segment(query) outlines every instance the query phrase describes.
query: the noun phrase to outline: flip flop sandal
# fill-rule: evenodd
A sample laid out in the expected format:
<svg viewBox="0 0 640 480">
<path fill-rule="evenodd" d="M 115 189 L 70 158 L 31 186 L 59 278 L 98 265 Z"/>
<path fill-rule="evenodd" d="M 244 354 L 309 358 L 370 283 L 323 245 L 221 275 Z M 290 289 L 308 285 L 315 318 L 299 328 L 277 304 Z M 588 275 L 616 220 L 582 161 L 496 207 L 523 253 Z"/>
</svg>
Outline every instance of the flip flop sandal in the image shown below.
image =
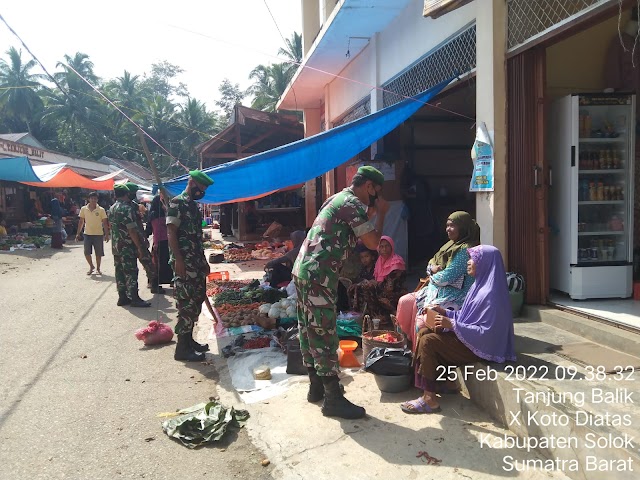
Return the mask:
<svg viewBox="0 0 640 480">
<path fill-rule="evenodd" d="M 102 272 L 100 270 L 96 270 L 96 275 L 102 275 Z"/>
<path fill-rule="evenodd" d="M 411 401 L 401 404 L 401 408 L 403 412 L 410 414 L 423 414 L 438 413 L 441 411 L 441 407 L 432 408 L 426 403 L 422 397 Z"/>
<path fill-rule="evenodd" d="M 92 267 L 87 273 L 86 275 L 91 275 L 94 271 L 94 270 Z"/>
</svg>

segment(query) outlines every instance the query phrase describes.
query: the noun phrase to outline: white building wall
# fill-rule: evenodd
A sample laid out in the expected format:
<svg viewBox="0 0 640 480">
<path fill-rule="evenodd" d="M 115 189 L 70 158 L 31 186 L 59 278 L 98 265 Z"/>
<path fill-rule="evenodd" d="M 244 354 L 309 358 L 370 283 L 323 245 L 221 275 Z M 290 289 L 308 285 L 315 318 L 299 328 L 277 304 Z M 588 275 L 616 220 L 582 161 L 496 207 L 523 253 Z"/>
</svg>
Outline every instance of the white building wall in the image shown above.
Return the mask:
<svg viewBox="0 0 640 480">
<path fill-rule="evenodd" d="M 342 78 L 337 78 L 330 83 L 329 110 L 331 116 L 330 121 L 333 122 L 347 111 L 357 102 L 370 94 L 372 87 L 376 85 L 376 79 L 374 74 L 375 58 L 375 46 L 370 43 L 340 74 L 340 76 L 351 80 L 346 80 Z"/>
<path fill-rule="evenodd" d="M 340 117 L 354 104 L 370 93 L 373 85 L 379 86 L 396 76 L 450 37 L 475 21 L 477 6 L 475 1 L 437 19 L 423 18 L 422 13 L 424 4 L 423 0 L 414 0 L 390 25 L 385 31 L 379 33 L 360 54 L 341 72 L 341 76 L 354 80 L 335 79 L 330 85 L 330 101 L 331 122 Z M 376 66 L 376 58 L 380 59 Z M 377 56 L 375 51 L 378 47 Z"/>
</svg>

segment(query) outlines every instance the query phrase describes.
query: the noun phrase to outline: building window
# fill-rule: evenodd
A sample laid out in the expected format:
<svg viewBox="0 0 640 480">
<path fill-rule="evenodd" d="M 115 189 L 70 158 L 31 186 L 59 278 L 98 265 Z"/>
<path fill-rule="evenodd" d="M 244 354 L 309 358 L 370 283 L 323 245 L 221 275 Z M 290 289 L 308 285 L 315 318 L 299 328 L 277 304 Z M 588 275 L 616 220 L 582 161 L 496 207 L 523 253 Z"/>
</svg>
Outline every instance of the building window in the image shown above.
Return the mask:
<svg viewBox="0 0 640 480">
<path fill-rule="evenodd" d="M 549 30 L 570 18 L 586 13 L 587 9 L 591 9 L 617 0 L 507 0 L 508 16 L 508 50 L 512 50 L 522 46 L 540 34 Z"/>
<path fill-rule="evenodd" d="M 412 66 L 385 84 L 384 83 L 383 102 L 384 108 L 393 105 L 408 97 L 416 95 L 450 78 L 468 73 L 474 70 L 476 66 L 476 26 L 475 24 L 448 40 L 443 44 L 423 57 Z"/>
<path fill-rule="evenodd" d="M 371 99 L 369 95 L 359 101 L 337 120 L 333 122 L 333 128 L 337 127 L 342 125 L 356 120 L 370 114 L 371 112 Z"/>
</svg>

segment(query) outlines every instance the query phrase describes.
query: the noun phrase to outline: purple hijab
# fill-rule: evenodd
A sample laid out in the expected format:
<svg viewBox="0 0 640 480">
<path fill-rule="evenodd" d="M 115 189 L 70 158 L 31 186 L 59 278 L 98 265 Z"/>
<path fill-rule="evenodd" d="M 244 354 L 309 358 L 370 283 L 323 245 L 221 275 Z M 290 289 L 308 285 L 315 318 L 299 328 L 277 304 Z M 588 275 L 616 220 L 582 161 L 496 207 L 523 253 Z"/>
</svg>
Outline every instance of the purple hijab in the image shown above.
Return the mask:
<svg viewBox="0 0 640 480">
<path fill-rule="evenodd" d="M 480 245 L 467 250 L 476 267 L 475 281 L 468 293 L 460 310 L 449 314 L 453 321 L 453 329 L 460 341 L 479 357 L 486 360 L 501 363 L 508 361 L 515 361 L 513 320 L 511 306 L 503 261 L 499 250 L 492 246 Z"/>
</svg>

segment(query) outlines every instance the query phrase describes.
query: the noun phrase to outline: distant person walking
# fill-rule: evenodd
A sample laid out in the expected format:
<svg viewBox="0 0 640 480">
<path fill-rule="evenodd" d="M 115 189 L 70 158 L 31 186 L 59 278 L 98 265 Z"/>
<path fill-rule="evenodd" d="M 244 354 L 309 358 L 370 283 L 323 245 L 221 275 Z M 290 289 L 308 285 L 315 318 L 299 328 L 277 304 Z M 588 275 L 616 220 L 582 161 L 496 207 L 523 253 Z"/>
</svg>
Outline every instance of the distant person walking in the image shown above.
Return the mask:
<svg viewBox="0 0 640 480">
<path fill-rule="evenodd" d="M 51 248 L 59 249 L 63 249 L 63 221 L 62 223 L 63 212 L 58 199 L 56 198 L 52 198 L 50 203 L 51 207 L 50 216 L 53 221 L 53 227 L 52 231 Z"/>
<path fill-rule="evenodd" d="M 152 253 L 154 265 L 154 269 L 158 275 L 158 284 L 172 284 L 174 275 L 169 262 L 169 250 L 166 220 L 166 209 L 164 205 L 164 194 L 161 192 L 154 197 L 150 208 L 145 232 L 148 236 L 153 235 L 153 244 Z"/>
<path fill-rule="evenodd" d="M 94 270 L 94 265 L 92 259 L 92 253 L 95 253 L 96 260 L 95 265 L 96 274 L 101 275 L 101 260 L 104 255 L 104 241 L 109 242 L 110 233 L 109 224 L 106 212 L 103 207 L 98 205 L 98 196 L 97 192 L 91 192 L 88 197 L 89 203 L 80 209 L 78 226 L 76 240 L 80 239 L 82 233 L 84 236 L 84 254 L 89 266 L 89 270 L 86 275 L 91 275 Z"/>
</svg>

